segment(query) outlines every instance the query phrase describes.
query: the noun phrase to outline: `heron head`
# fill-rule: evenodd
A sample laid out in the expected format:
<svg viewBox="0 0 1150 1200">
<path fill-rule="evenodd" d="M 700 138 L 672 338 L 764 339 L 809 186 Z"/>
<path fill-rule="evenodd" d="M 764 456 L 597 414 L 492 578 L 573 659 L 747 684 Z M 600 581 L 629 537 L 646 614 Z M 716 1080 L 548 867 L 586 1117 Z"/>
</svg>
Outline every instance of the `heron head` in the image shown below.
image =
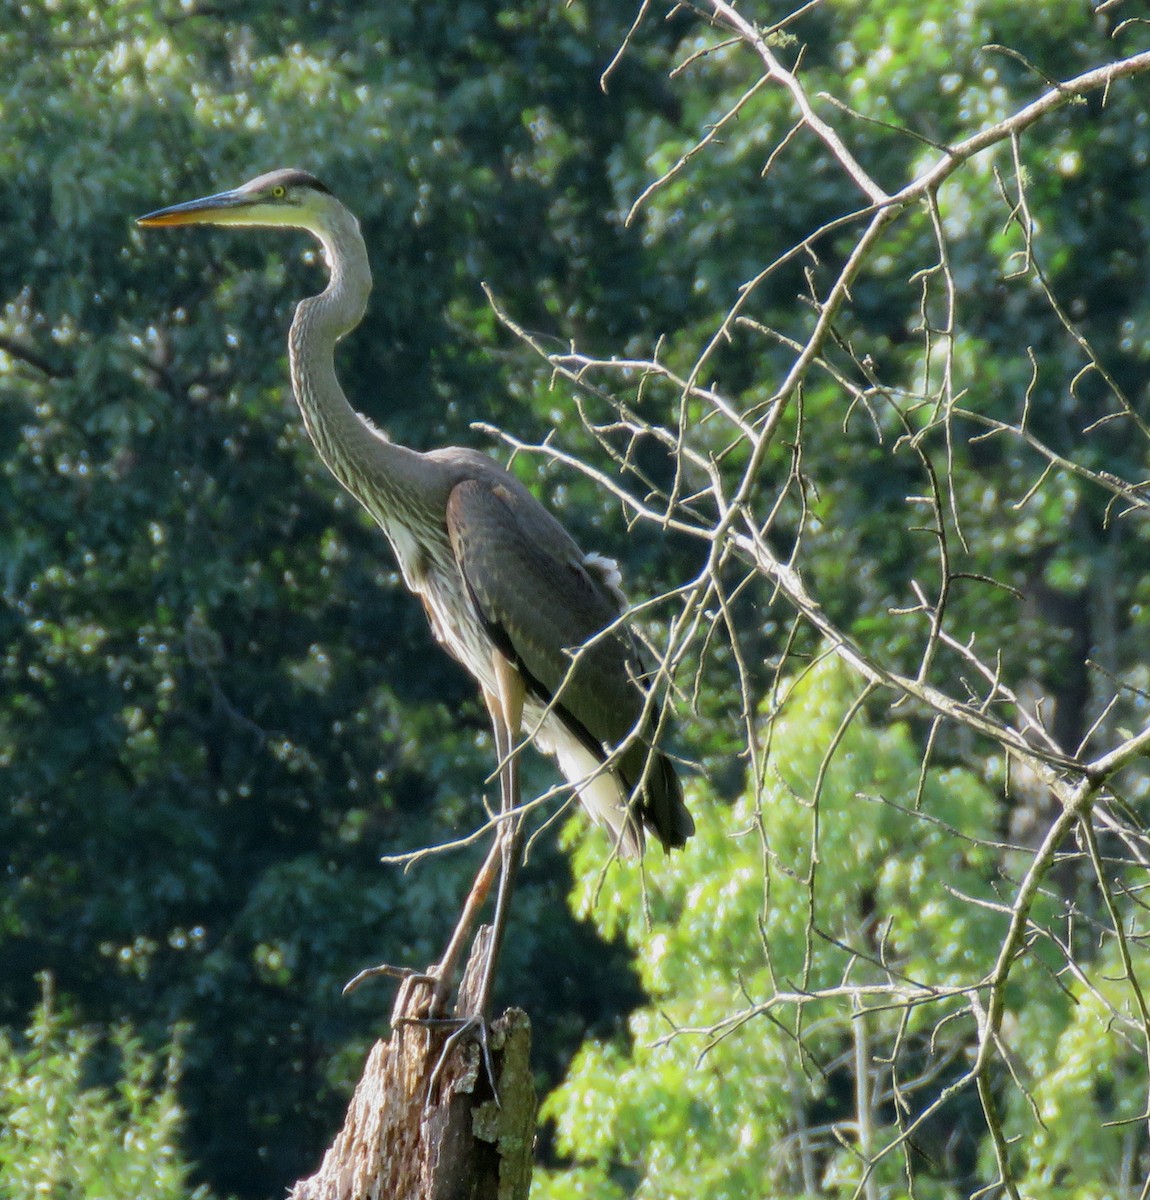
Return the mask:
<svg viewBox="0 0 1150 1200">
<path fill-rule="evenodd" d="M 259 176 L 237 188 L 167 207 L 138 218 L 136 224 L 147 227 L 161 227 L 195 224 L 254 226 L 282 226 L 315 230 L 335 201 L 329 189 L 308 172 L 296 169 L 280 169 Z"/>
</svg>

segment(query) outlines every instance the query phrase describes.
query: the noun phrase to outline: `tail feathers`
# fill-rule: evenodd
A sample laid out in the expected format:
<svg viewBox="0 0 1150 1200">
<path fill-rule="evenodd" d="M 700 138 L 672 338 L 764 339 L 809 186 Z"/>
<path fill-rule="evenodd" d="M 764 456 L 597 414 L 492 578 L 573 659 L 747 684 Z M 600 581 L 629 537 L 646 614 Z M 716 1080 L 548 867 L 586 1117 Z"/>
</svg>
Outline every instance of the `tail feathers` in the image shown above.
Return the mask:
<svg viewBox="0 0 1150 1200">
<path fill-rule="evenodd" d="M 652 833 L 666 850 L 682 847 L 695 831 L 695 824 L 685 804 L 680 782 L 672 762 L 665 754 L 642 745 L 637 745 L 625 755 L 620 765 L 625 781 L 634 780 L 629 787 L 630 792 L 639 780 L 644 780 L 637 803 L 637 810 L 643 826 Z"/>
<path fill-rule="evenodd" d="M 665 754 L 641 744 L 629 747 L 612 770 L 602 770 L 602 760 L 593 756 L 583 743 L 567 731 L 553 733 L 553 744 L 546 747 L 555 753 L 564 774 L 575 786 L 580 799 L 594 821 L 608 828 L 622 857 L 637 858 L 643 854 L 646 829 L 668 850 L 682 846 L 695 830 L 694 822 L 683 801 L 681 786 L 672 763 Z M 631 799 L 641 779 L 643 784 L 637 798 Z"/>
</svg>

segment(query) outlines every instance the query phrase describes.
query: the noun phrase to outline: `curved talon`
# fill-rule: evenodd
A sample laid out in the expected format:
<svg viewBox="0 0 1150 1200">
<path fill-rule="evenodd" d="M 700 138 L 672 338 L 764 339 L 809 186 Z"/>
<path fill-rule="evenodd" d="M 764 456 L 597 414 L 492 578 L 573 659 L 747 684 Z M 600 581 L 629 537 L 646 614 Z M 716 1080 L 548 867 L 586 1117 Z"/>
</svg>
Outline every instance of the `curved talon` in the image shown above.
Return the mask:
<svg viewBox="0 0 1150 1200">
<path fill-rule="evenodd" d="M 456 1025 L 455 1029 L 447 1038 L 429 1078 L 424 1103 L 425 1112 L 433 1107 L 432 1098 L 452 1050 L 469 1034 L 473 1033 L 480 1047 L 496 1106 L 501 1108 L 493 1062 L 490 1048 L 487 1021 L 480 1016 L 474 1015 L 468 1017 L 426 1018 L 402 1018 L 403 1023 L 420 1024 L 429 1028 L 442 1029 L 447 1026 Z"/>
<path fill-rule="evenodd" d="M 417 982 L 438 983 L 438 976 L 427 972 L 421 972 L 411 967 L 399 967 L 388 964 L 381 964 L 374 967 L 365 968 L 356 974 L 343 988 L 341 994 L 347 996 L 368 979 L 384 976 L 398 979 L 405 982 L 411 980 Z"/>
<path fill-rule="evenodd" d="M 366 980 L 380 976 L 398 979 L 400 983 L 392 1007 L 391 1023 L 393 1027 L 405 1024 L 421 1023 L 442 1018 L 449 989 L 439 967 L 432 967 L 422 971 L 408 967 L 398 967 L 388 964 L 382 964 L 361 971 L 344 986 L 342 993 L 345 997 Z M 413 990 L 420 987 L 428 988 L 427 997 L 415 995 Z M 412 1008 L 423 1008 L 422 1012 L 417 1015 L 409 1015 Z"/>
</svg>

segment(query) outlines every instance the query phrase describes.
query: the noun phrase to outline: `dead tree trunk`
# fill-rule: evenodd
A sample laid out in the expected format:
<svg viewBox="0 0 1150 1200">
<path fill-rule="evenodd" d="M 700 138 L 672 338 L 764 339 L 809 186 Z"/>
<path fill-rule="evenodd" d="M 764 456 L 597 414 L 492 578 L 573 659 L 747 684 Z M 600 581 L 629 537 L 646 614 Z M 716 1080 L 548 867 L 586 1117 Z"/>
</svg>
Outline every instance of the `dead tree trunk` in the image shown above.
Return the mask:
<svg viewBox="0 0 1150 1200">
<path fill-rule="evenodd" d="M 394 1024 L 392 1038 L 375 1044 L 350 1104 L 345 1123 L 315 1175 L 296 1184 L 288 1200 L 526 1200 L 530 1183 L 537 1102 L 530 1067 L 530 1023 L 525 1012 L 511 1008 L 493 1023 L 488 1038 L 494 1077 L 492 1081 L 479 1043 L 470 1035 L 447 1047 L 449 1033 L 416 1025 Z M 490 928 L 485 926 L 477 936 L 461 987 L 457 1012 L 468 1013 L 489 942 Z M 396 1008 L 411 1005 L 403 988 Z"/>
</svg>

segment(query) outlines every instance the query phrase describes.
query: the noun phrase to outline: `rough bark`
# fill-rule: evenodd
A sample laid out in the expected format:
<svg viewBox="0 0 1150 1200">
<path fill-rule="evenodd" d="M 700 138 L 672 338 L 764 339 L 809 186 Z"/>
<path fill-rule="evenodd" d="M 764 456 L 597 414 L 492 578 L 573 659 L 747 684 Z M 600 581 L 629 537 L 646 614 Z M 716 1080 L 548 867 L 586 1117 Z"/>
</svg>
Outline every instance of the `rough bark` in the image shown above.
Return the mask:
<svg viewBox="0 0 1150 1200">
<path fill-rule="evenodd" d="M 488 1036 L 493 1082 L 480 1044 L 470 1032 L 451 1045 L 450 1030 L 396 1022 L 396 1017 L 416 1015 L 420 990 L 404 987 L 397 1001 L 390 1040 L 376 1042 L 351 1102 L 344 1125 L 315 1175 L 296 1184 L 288 1200 L 526 1200 L 530 1184 L 537 1102 L 530 1067 L 530 1023 L 524 1011 L 512 1008 L 492 1023 Z M 461 988 L 457 1012 L 469 1012 L 489 941 L 490 929 L 485 926 L 477 937 Z"/>
</svg>

